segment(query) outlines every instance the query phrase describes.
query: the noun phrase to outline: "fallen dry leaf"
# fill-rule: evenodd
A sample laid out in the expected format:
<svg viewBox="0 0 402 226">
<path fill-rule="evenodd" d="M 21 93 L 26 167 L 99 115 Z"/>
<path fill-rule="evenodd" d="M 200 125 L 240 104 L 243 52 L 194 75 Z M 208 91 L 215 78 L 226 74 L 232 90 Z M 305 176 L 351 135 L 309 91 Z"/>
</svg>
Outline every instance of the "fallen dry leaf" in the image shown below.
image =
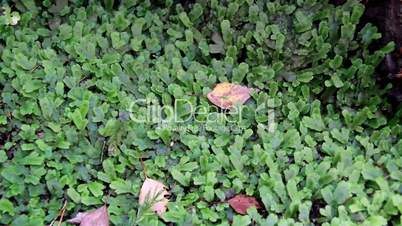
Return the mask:
<svg viewBox="0 0 402 226">
<path fill-rule="evenodd" d="M 261 207 L 257 200 L 253 197 L 248 196 L 240 194 L 228 200 L 229 205 L 238 213 L 243 215 L 247 214 L 247 209 L 251 207 L 261 208 Z"/>
<path fill-rule="evenodd" d="M 141 188 L 139 198 L 139 204 L 143 206 L 146 201 L 150 201 L 154 200 L 155 201 L 152 206 L 151 209 L 161 216 L 164 212 L 166 212 L 168 200 L 168 199 L 164 197 L 169 194 L 166 189 L 167 187 L 162 183 L 156 180 L 146 178 Z"/>
<path fill-rule="evenodd" d="M 109 218 L 107 209 L 105 205 L 93 211 L 83 212 L 78 213 L 74 218 L 67 221 L 69 223 L 76 224 L 80 224 L 80 226 L 109 226 Z"/>
<path fill-rule="evenodd" d="M 250 98 L 250 94 L 253 89 L 243 86 L 226 82 L 222 82 L 224 83 L 217 84 L 213 90 L 209 93 L 207 95 L 208 99 L 214 104 L 223 109 L 229 109 L 233 107 L 234 105 L 243 104 Z"/>
</svg>

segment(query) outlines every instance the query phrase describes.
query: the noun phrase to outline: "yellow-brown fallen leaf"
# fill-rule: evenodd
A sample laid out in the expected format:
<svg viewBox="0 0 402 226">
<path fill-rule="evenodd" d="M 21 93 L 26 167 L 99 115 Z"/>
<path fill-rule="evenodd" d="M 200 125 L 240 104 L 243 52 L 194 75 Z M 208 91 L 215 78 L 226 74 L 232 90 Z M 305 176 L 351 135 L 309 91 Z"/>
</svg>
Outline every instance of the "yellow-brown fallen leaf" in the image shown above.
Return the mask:
<svg viewBox="0 0 402 226">
<path fill-rule="evenodd" d="M 217 84 L 213 90 L 209 93 L 207 95 L 208 99 L 214 104 L 219 107 L 223 109 L 231 109 L 233 106 L 243 104 L 250 98 L 250 94 L 253 89 L 243 86 L 226 82 L 222 82 L 224 83 Z"/>
<path fill-rule="evenodd" d="M 169 194 L 166 189 L 167 187 L 162 183 L 158 181 L 152 179 L 146 178 L 141 188 L 139 198 L 139 205 L 143 205 L 147 202 L 152 202 L 152 204 L 151 209 L 155 212 L 160 216 L 165 212 L 166 212 L 168 201 L 168 199 L 164 197 Z"/>
<path fill-rule="evenodd" d="M 93 211 L 83 212 L 79 212 L 74 218 L 67 221 L 69 223 L 76 224 L 80 224 L 80 226 L 109 226 L 109 218 L 107 209 L 105 205 Z"/>
</svg>

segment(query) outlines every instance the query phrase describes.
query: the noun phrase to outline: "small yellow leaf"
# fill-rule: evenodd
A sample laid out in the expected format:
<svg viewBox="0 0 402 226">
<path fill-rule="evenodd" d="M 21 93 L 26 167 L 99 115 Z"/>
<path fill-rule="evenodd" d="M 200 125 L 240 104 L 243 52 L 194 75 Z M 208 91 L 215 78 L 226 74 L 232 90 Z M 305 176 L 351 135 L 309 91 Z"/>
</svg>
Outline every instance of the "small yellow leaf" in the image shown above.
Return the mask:
<svg viewBox="0 0 402 226">
<path fill-rule="evenodd" d="M 222 82 L 224 83 L 217 84 L 215 87 L 207 96 L 210 101 L 217 106 L 223 109 L 231 109 L 234 105 L 238 105 L 243 104 L 250 98 L 250 94 L 253 89 L 243 86 L 226 82 Z"/>
</svg>

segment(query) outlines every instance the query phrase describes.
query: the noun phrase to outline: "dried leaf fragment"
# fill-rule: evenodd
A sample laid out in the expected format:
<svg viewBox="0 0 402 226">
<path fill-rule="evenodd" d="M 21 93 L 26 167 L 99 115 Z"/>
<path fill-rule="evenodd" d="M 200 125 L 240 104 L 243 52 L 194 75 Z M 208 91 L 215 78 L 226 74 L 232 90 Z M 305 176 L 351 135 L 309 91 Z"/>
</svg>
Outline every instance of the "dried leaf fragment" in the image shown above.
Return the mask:
<svg viewBox="0 0 402 226">
<path fill-rule="evenodd" d="M 243 86 L 226 82 L 222 82 L 224 83 L 217 84 L 213 90 L 209 93 L 207 95 L 208 99 L 214 104 L 219 107 L 223 109 L 230 109 L 235 105 L 243 104 L 250 98 L 250 94 L 253 89 Z"/>
<path fill-rule="evenodd" d="M 139 205 L 143 205 L 147 202 L 152 202 L 152 206 L 151 209 L 157 213 L 159 215 L 164 214 L 162 213 L 166 212 L 168 201 L 169 201 L 165 196 L 169 194 L 166 189 L 167 187 L 162 183 L 156 180 L 146 178 L 141 188 L 139 198 Z"/>
<path fill-rule="evenodd" d="M 79 212 L 74 218 L 67 221 L 69 223 L 76 224 L 80 224 L 80 226 L 109 226 L 109 218 L 107 208 L 105 205 L 93 211 L 83 212 Z"/>
<path fill-rule="evenodd" d="M 248 196 L 240 194 L 228 200 L 229 205 L 238 213 L 243 215 L 247 214 L 247 209 L 253 207 L 253 206 L 257 208 L 257 209 L 261 208 L 261 207 L 258 201 L 253 197 Z"/>
</svg>

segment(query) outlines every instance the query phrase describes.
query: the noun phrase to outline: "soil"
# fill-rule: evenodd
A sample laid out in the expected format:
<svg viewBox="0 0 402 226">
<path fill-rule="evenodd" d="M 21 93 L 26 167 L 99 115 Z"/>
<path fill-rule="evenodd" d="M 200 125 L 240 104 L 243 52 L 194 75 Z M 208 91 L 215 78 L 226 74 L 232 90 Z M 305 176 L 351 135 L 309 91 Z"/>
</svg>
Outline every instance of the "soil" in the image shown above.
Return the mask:
<svg viewBox="0 0 402 226">
<path fill-rule="evenodd" d="M 312 211 L 310 211 L 310 218 L 311 222 L 315 225 L 321 225 L 321 223 L 319 221 L 320 215 L 321 217 L 320 210 L 320 209 L 325 207 L 326 205 L 324 200 L 313 200 L 312 205 Z"/>
<path fill-rule="evenodd" d="M 1 133 L 0 131 L 0 150 L 6 142 L 8 138 L 8 135 L 5 133 Z"/>
</svg>

